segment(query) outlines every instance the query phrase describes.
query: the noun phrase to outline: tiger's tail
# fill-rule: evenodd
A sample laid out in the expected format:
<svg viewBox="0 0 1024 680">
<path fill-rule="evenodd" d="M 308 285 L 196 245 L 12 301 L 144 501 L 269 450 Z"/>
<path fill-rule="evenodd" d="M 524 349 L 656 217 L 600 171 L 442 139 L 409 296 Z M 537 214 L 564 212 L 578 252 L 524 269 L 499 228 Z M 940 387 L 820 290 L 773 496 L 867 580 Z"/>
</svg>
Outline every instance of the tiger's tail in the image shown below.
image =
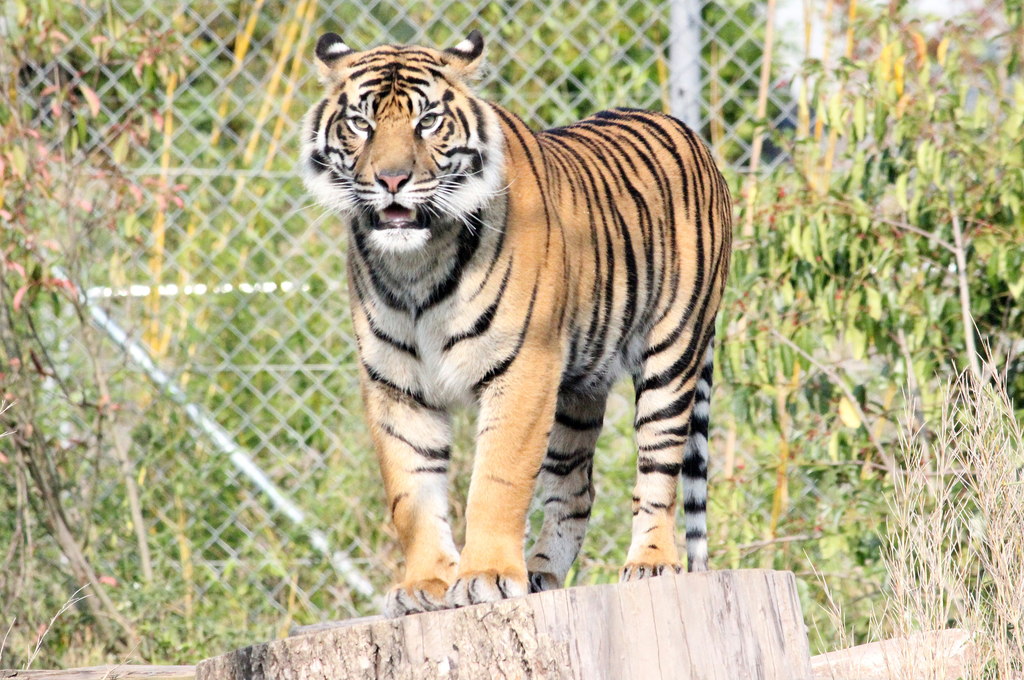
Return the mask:
<svg viewBox="0 0 1024 680">
<path fill-rule="evenodd" d="M 684 453 L 682 475 L 688 568 L 690 572 L 707 571 L 708 552 L 706 510 L 707 504 L 707 480 L 709 453 L 708 448 L 708 435 L 710 416 L 710 397 L 713 378 L 713 334 L 709 340 L 696 388 L 690 422 L 689 435 Z"/>
</svg>

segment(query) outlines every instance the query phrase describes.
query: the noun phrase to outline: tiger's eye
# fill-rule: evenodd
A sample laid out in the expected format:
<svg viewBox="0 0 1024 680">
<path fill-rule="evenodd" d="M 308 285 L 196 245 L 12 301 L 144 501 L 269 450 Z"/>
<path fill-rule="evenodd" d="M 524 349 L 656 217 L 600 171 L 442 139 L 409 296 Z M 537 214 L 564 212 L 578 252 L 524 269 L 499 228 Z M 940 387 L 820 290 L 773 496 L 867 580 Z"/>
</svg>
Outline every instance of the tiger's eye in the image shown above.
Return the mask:
<svg viewBox="0 0 1024 680">
<path fill-rule="evenodd" d="M 440 115 L 436 113 L 428 113 L 420 118 L 418 126 L 421 131 L 429 130 L 435 125 L 440 118 Z"/>
</svg>

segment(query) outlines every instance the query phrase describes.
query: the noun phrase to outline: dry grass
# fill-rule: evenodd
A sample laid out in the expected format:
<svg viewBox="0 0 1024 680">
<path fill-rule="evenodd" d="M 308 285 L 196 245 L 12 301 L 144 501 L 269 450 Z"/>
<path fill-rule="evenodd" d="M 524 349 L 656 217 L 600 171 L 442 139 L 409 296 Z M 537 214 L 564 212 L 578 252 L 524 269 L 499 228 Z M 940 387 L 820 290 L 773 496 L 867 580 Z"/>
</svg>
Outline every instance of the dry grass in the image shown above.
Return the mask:
<svg viewBox="0 0 1024 680">
<path fill-rule="evenodd" d="M 13 402 L 9 402 L 3 399 L 0 399 L 0 415 L 2 415 L 11 408 L 13 407 Z M 6 431 L 0 430 L 0 439 L 8 436 L 14 432 L 11 431 Z"/>
<path fill-rule="evenodd" d="M 46 626 L 41 628 L 37 634 L 34 647 L 29 655 L 22 669 L 26 671 L 30 669 L 42 648 L 44 640 L 57 621 L 64 613 L 73 608 L 80 602 L 90 596 L 81 594 L 88 586 L 88 585 L 79 588 L 72 594 L 58 612 L 54 615 Z M 11 619 L 10 624 L 3 638 L 0 642 L 0 663 L 2 661 L 8 637 L 16 622 L 16 619 Z M 3 668 L 2 662 L 0 667 Z"/>
<path fill-rule="evenodd" d="M 875 620 L 876 636 L 897 641 L 885 650 L 890 680 L 929 680 L 943 678 L 1018 680 L 1024 677 L 1024 440 L 1024 434 L 997 373 L 989 366 L 982 381 L 968 371 L 951 381 L 937 425 L 906 430 L 900 440 L 905 464 L 896 476 L 882 558 L 887 571 L 887 599 Z M 952 660 L 947 637 L 928 637 L 923 632 L 959 628 L 969 632 L 971 653 Z M 829 614 L 837 630 L 842 630 L 842 607 L 835 604 Z M 847 677 L 840 671 L 834 677 Z"/>
</svg>

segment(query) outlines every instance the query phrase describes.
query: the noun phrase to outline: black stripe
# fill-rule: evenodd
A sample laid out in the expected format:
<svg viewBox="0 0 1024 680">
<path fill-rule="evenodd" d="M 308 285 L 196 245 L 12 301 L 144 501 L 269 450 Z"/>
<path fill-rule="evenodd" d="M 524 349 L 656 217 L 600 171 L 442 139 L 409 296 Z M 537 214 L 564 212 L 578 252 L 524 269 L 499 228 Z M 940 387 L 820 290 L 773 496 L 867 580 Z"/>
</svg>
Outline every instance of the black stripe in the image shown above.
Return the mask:
<svg viewBox="0 0 1024 680">
<path fill-rule="evenodd" d="M 592 458 L 589 451 L 580 457 L 561 462 L 543 462 L 541 466 L 541 470 L 550 474 L 561 477 L 567 476 L 582 466 L 588 463 Z"/>
<path fill-rule="evenodd" d="M 639 446 L 638 449 L 641 452 L 654 452 L 676 447 L 682 448 L 686 444 L 686 440 L 673 439 L 669 439 L 656 444 L 644 445 Z"/>
<path fill-rule="evenodd" d="M 539 286 L 539 277 L 535 282 L 526 314 L 515 348 L 507 357 L 487 371 L 484 375 L 473 387 L 473 391 L 478 394 L 494 380 L 504 374 L 516 359 L 525 341 L 526 335 L 529 329 Z"/>
<path fill-rule="evenodd" d="M 674 477 L 679 475 L 683 465 L 676 463 L 662 463 L 654 461 L 648 459 L 640 458 L 638 462 L 638 472 L 641 474 L 653 474 L 655 473 Z"/>
<path fill-rule="evenodd" d="M 690 422 L 690 431 L 694 434 L 703 434 L 707 439 L 707 435 L 709 426 L 709 419 L 705 416 L 699 416 L 696 414 L 692 414 Z"/>
<path fill-rule="evenodd" d="M 310 137 L 308 141 L 311 143 L 315 143 L 318 136 L 322 121 L 323 114 L 327 104 L 328 104 L 328 100 L 325 98 L 319 102 L 311 116 Z"/>
<path fill-rule="evenodd" d="M 410 447 L 414 451 L 419 455 L 430 460 L 442 460 L 446 461 L 450 459 L 451 451 L 450 447 L 435 448 L 420 446 L 415 444 L 405 437 L 393 429 L 390 425 L 384 424 L 381 429 L 385 433 Z"/>
<path fill-rule="evenodd" d="M 562 412 L 556 412 L 555 420 L 559 424 L 567 428 L 578 431 L 589 431 L 595 429 L 603 428 L 603 418 L 591 420 L 586 420 L 578 419 Z"/>
<path fill-rule="evenodd" d="M 544 459 L 556 462 L 564 462 L 575 461 L 581 458 L 587 458 L 593 455 L 593 448 L 584 448 L 573 451 L 560 451 L 549 448 Z"/>
<path fill-rule="evenodd" d="M 445 278 L 431 290 L 423 303 L 414 311 L 414 315 L 418 315 L 449 297 L 456 289 L 466 266 L 480 245 L 482 229 L 463 229 L 459 234 L 458 246 L 455 261 Z M 482 223 L 479 211 L 471 216 L 471 220 L 478 225 Z"/>
<path fill-rule="evenodd" d="M 475 98 L 469 96 L 468 101 L 474 120 L 479 124 L 474 129 L 477 134 L 480 144 L 486 146 L 488 141 L 488 136 L 485 127 L 485 122 L 481 107 Z"/>
<path fill-rule="evenodd" d="M 435 411 L 439 411 L 439 408 L 430 404 L 421 393 L 411 388 L 401 386 L 391 381 L 381 374 L 377 369 L 362 360 L 362 364 L 367 373 L 368 377 L 374 382 L 379 384 L 388 389 L 401 394 L 410 399 L 418 405 L 429 410 Z"/>
<path fill-rule="evenodd" d="M 534 135 L 518 116 L 494 104 L 490 104 L 491 108 L 499 115 L 514 134 L 519 142 L 530 166 L 533 178 L 542 201 L 545 219 L 545 224 L 549 229 L 552 222 L 549 206 L 549 200 L 548 193 L 543 191 L 540 181 L 541 176 L 533 152 L 528 145 L 521 128 L 531 135 L 535 142 L 537 141 Z"/>
<path fill-rule="evenodd" d="M 365 273 L 369 278 L 371 285 L 383 303 L 390 308 L 406 311 L 408 310 L 406 303 L 381 280 L 374 267 L 367 265 Z M 372 262 L 371 255 L 366 243 L 365 230 L 357 228 L 357 220 L 353 219 L 351 231 L 357 252 L 364 262 Z"/>
<path fill-rule="evenodd" d="M 408 354 L 415 359 L 419 359 L 416 347 L 404 343 L 392 337 L 379 328 L 374 321 L 372 316 L 367 314 L 368 324 L 372 334 L 378 339 L 392 347 L 398 350 Z"/>
<path fill-rule="evenodd" d="M 654 389 L 658 389 L 667 385 L 680 375 L 683 370 L 691 365 L 694 360 L 695 349 L 692 343 L 689 342 L 682 355 L 666 369 L 660 373 L 642 379 L 636 387 L 638 393 Z"/>
<path fill-rule="evenodd" d="M 683 508 L 685 513 L 704 512 L 706 511 L 706 501 L 699 501 L 692 499 L 684 501 Z"/>
<path fill-rule="evenodd" d="M 661 409 L 639 418 L 635 421 L 635 428 L 637 429 L 649 423 L 674 417 L 679 415 L 690 407 L 695 392 L 691 389 L 684 392 L 677 398 Z"/>
<path fill-rule="evenodd" d="M 485 333 L 489 328 L 491 324 L 504 295 L 511 271 L 511 267 L 509 267 L 505 274 L 501 283 L 495 299 L 475 321 L 469 330 L 449 338 L 445 343 L 442 349 L 443 352 L 447 352 L 458 343 L 465 340 L 477 337 Z"/>
<path fill-rule="evenodd" d="M 412 472 L 417 473 L 428 473 L 439 474 L 447 472 L 447 466 L 418 466 L 414 468 L 413 467 Z"/>
<path fill-rule="evenodd" d="M 689 452 L 684 457 L 682 465 L 682 475 L 686 478 L 690 478 L 707 479 L 707 465 L 705 460 L 699 455 Z"/>
</svg>

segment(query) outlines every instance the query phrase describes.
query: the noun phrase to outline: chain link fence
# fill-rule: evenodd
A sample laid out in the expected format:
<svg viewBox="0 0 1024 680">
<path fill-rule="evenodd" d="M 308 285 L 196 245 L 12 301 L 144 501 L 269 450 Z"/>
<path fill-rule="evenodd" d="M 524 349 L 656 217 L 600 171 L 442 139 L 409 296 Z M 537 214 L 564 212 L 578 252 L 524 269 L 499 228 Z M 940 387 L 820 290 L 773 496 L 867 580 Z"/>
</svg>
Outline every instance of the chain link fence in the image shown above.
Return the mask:
<svg viewBox="0 0 1024 680">
<path fill-rule="evenodd" d="M 16 86 L 16 101 L 52 148 L 71 141 L 77 159 L 52 180 L 76 187 L 78 208 L 92 217 L 116 209 L 96 168 L 118 168 L 129 184 L 116 229 L 94 231 L 87 256 L 62 263 L 92 316 L 95 338 L 61 335 L 74 321 L 65 310 L 47 330 L 69 374 L 90 364 L 89 347 L 99 347 L 111 400 L 119 409 L 100 459 L 60 490 L 69 504 L 86 509 L 69 521 L 80 529 L 96 570 L 133 602 L 133 588 L 186 620 L 217 620 L 204 634 L 225 641 L 283 631 L 289 624 L 372 613 L 400 566 L 361 409 L 344 271 L 345 229 L 313 203 L 296 177 L 299 119 L 318 94 L 311 49 L 321 32 L 336 31 L 355 49 L 388 42 L 452 45 L 476 27 L 484 34 L 491 66 L 479 89 L 538 127 L 567 123 L 597 109 L 618 105 L 697 111 L 691 120 L 727 168 L 735 193 L 758 127 L 781 129 L 797 125 L 796 71 L 822 33 L 839 24 L 846 4 L 778 2 L 775 52 L 759 102 L 766 24 L 764 4 L 742 0 L 588 0 L 578 3 L 508 0 L 477 5 L 439 0 L 376 0 L 368 4 L 326 0 L 204 0 L 186 3 L 81 0 L 50 6 L 45 17 L 47 41 L 3 66 Z M 571 583 L 612 581 L 628 545 L 629 503 L 634 467 L 629 386 L 613 397 L 597 460 L 598 499 L 589 535 Z M 459 414 L 453 477 L 456 499 L 466 491 L 472 416 Z M 37 8 L 9 1 L 0 34 L 16 44 L 20 14 Z M 62 428 L 67 454 L 90 423 L 68 413 Z M 681 69 L 697 69 L 699 92 L 673 90 Z M 671 28 L 682 21 L 698 44 L 674 42 Z M 785 153 L 768 145 L 761 165 L 785 162 Z M 744 506 L 747 513 L 769 513 L 768 499 Z M 808 475 L 801 490 L 814 500 L 817 482 Z M 757 550 L 757 534 L 745 537 L 744 557 Z M 61 572 L 57 548 L 50 549 L 50 567 Z M 461 527 L 460 504 L 455 501 L 455 526 Z M 728 534 L 712 526 L 713 541 Z"/>
</svg>

